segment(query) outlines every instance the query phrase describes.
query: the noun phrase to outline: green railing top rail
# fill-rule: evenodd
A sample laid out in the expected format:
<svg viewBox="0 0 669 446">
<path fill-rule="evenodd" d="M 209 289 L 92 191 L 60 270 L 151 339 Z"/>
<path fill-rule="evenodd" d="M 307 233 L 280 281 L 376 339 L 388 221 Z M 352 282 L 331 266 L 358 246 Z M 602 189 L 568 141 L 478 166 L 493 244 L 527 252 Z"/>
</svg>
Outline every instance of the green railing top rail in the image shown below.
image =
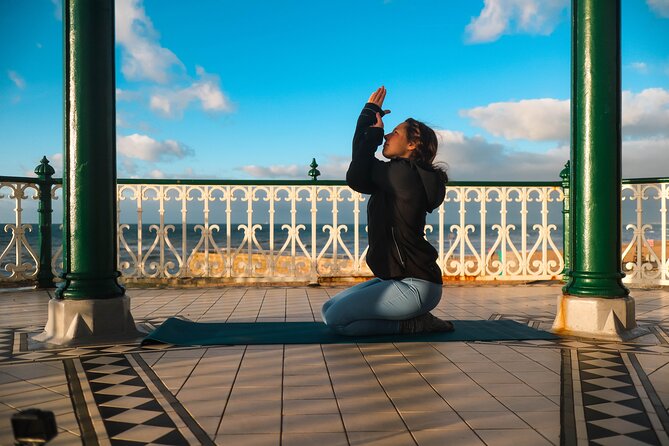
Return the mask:
<svg viewBox="0 0 669 446">
<path fill-rule="evenodd" d="M 243 180 L 221 179 L 132 179 L 121 178 L 117 180 L 117 184 L 137 185 L 141 184 L 154 185 L 240 185 L 277 186 L 343 186 L 347 183 L 343 180 Z M 447 184 L 454 187 L 561 187 L 561 181 L 452 181 Z M 669 183 L 669 177 L 649 177 L 647 178 L 639 178 L 623 179 L 621 184 L 640 184 Z M 41 180 L 36 177 L 10 176 L 0 176 L 0 182 L 7 183 L 29 183 L 38 184 Z M 55 184 L 62 184 L 62 178 L 51 178 L 51 182 Z"/>
<path fill-rule="evenodd" d="M 659 178 L 640 178 L 624 179 L 622 180 L 622 184 L 640 184 L 663 183 L 669 183 L 669 178 L 667 177 L 663 177 Z"/>
<path fill-rule="evenodd" d="M 320 180 L 316 181 L 308 180 L 232 180 L 210 179 L 118 179 L 118 184 L 138 184 L 161 185 L 244 185 L 277 186 L 346 186 L 345 180 Z M 467 181 L 452 181 L 447 184 L 450 186 L 477 186 L 481 187 L 510 186 L 515 186 L 519 187 L 528 186 L 560 186 L 561 181 L 481 181 L 477 182 Z"/>
<path fill-rule="evenodd" d="M 0 176 L 0 182 L 7 183 L 30 183 L 37 184 L 41 181 L 39 178 L 35 177 L 10 176 L 9 176 Z M 58 183 L 61 183 L 60 179 L 58 179 Z M 52 179 L 52 182 L 55 182 L 54 179 Z"/>
</svg>

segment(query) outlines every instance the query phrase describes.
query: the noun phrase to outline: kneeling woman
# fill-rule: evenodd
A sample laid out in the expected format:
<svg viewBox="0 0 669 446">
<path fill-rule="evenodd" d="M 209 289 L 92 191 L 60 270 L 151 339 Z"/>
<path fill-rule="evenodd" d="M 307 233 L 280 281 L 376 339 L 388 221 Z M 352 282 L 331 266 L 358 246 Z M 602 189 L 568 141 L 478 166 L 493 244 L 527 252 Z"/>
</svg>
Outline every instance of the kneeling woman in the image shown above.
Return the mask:
<svg viewBox="0 0 669 446">
<path fill-rule="evenodd" d="M 435 132 L 423 123 L 410 118 L 400 124 L 390 133 L 384 135 L 382 118 L 389 110 L 383 111 L 382 107 L 386 94 L 386 88 L 382 87 L 373 93 L 358 119 L 353 141 L 352 159 L 346 177 L 347 184 L 354 190 L 371 196 L 368 203 L 368 232 L 369 248 L 366 261 L 376 278 L 341 292 L 325 303 L 322 309 L 322 316 L 325 323 L 337 332 L 346 335 L 363 335 L 453 331 L 453 323 L 436 318 L 429 313 L 440 301 L 442 289 L 441 271 L 436 262 L 438 252 L 424 237 L 425 216 L 441 204 L 445 196 L 446 172 L 433 165 L 437 150 L 438 142 Z M 374 153 L 385 137 L 382 154 L 391 161 L 386 162 L 376 159 Z"/>
</svg>

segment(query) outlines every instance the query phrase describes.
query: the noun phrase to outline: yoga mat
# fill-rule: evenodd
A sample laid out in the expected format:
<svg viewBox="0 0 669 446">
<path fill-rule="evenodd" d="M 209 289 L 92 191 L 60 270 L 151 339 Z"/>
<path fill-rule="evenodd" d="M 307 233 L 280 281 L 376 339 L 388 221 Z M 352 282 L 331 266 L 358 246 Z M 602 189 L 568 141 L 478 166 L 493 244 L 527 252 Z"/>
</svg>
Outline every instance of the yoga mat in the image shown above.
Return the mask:
<svg viewBox="0 0 669 446">
<path fill-rule="evenodd" d="M 143 339 L 142 344 L 163 343 L 178 345 L 238 345 L 261 344 L 322 344 L 347 343 L 420 342 L 483 341 L 522 340 L 550 340 L 559 338 L 548 332 L 535 329 L 523 324 L 510 320 L 454 320 L 455 331 L 447 333 L 426 333 L 391 335 L 359 336 L 345 336 L 334 333 L 322 322 L 266 322 L 244 323 L 199 323 L 176 318 L 170 318 Z"/>
</svg>

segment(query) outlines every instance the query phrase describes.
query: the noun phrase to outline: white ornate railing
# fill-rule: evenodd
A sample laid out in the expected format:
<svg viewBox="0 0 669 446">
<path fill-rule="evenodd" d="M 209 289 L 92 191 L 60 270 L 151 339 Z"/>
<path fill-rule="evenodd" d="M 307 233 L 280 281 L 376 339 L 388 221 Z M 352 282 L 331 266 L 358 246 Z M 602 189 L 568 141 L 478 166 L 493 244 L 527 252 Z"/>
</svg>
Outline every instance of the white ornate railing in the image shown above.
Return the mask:
<svg viewBox="0 0 669 446">
<path fill-rule="evenodd" d="M 126 281 L 154 282 L 190 280 L 216 282 L 314 282 L 332 279 L 371 276 L 365 261 L 367 249 L 366 226 L 366 197 L 351 190 L 342 182 L 264 182 L 136 180 L 120 180 L 118 187 L 118 266 Z M 562 234 L 562 188 L 557 183 L 450 183 L 442 206 L 429 215 L 425 231 L 426 237 L 438 250 L 438 262 L 446 280 L 526 281 L 560 279 L 564 266 Z M 626 180 L 622 188 L 623 215 L 634 216 L 623 220 L 622 268 L 627 274 L 625 283 L 647 286 L 669 284 L 669 261 L 667 257 L 667 205 L 669 180 Z M 32 224 L 25 224 L 23 203 L 39 201 L 38 180 L 1 178 L 0 199 L 14 203 L 14 223 L 6 223 L 0 242 L 0 282 L 18 282 L 34 280 L 38 271 L 37 237 Z M 62 268 L 62 250 L 58 237 L 54 236 L 54 254 L 51 266 L 56 275 Z M 61 186 L 53 183 L 51 199 L 56 199 Z M 58 232 L 59 224 L 53 224 L 53 231 Z M 31 222 L 36 220 L 31 209 Z"/>
<path fill-rule="evenodd" d="M 669 197 L 669 183 L 659 179 L 645 181 L 641 180 L 631 180 L 622 186 L 622 194 L 623 206 L 627 202 L 633 205 L 635 220 L 626 222 L 622 222 L 623 238 L 622 269 L 627 274 L 623 281 L 627 283 L 645 286 L 669 285 L 669 261 L 667 257 L 667 201 Z"/>
<path fill-rule="evenodd" d="M 124 223 L 118 226 L 119 268 L 125 278 L 212 278 L 316 281 L 320 277 L 358 276 L 371 274 L 363 262 L 365 251 L 360 252 L 360 204 L 366 200 L 363 196 L 344 186 L 319 184 L 279 185 L 125 184 L 119 185 L 119 221 L 126 221 L 124 201 L 134 204 L 135 224 Z M 339 209 L 343 201 L 352 206 L 351 225 L 339 223 Z M 190 203 L 199 203 L 202 214 L 197 217 L 198 224 L 189 224 Z M 350 227 L 354 228 L 353 247 L 348 247 L 342 236 Z M 158 223 L 146 224 L 146 205 L 156 203 L 151 218 Z M 325 235 L 324 239 L 311 229 L 319 227 Z M 298 208 L 306 204 L 309 210 L 298 215 Z M 134 240 L 130 244 L 128 239 L 131 234 Z M 166 217 L 171 211 L 170 224 Z M 264 211 L 257 211 L 260 203 Z M 287 218 L 277 218 L 278 213 Z M 168 210 L 169 203 L 175 204 Z"/>
<path fill-rule="evenodd" d="M 0 245 L 0 264 L 5 273 L 0 276 L 0 280 L 17 282 L 36 278 L 38 271 L 38 255 L 35 249 L 36 244 L 31 244 L 26 236 L 33 230 L 33 225 L 23 223 L 23 201 L 39 199 L 39 189 L 37 183 L 20 181 L 13 181 L 9 178 L 8 181 L 0 181 L 0 200 L 9 200 L 14 202 L 14 222 L 3 225 L 3 232 Z"/>
<path fill-rule="evenodd" d="M 342 182 L 286 182 L 270 184 L 235 184 L 231 182 L 175 184 L 166 181 L 141 183 L 128 182 L 119 186 L 119 239 L 119 267 L 126 280 L 200 278 L 228 281 L 250 280 L 315 282 L 327 278 L 372 276 L 365 262 L 367 247 L 365 220 L 365 196 L 353 191 Z M 547 280 L 560 278 L 564 265 L 561 243 L 553 240 L 559 225 L 549 221 L 549 208 L 552 203 L 560 225 L 563 194 L 559 185 L 508 184 L 510 185 L 456 185 L 447 187 L 446 198 L 426 226 L 426 238 L 436 247 L 439 254 L 438 261 L 446 278 L 454 280 Z M 188 224 L 194 212 L 198 224 Z"/>
<path fill-rule="evenodd" d="M 558 230 L 558 224 L 549 222 L 549 206 L 561 202 L 565 198 L 559 186 L 448 186 L 444 203 L 439 209 L 438 241 L 439 263 L 445 277 L 459 279 L 467 278 L 481 280 L 548 280 L 560 278 L 564 267 L 564 261 L 561 241 L 557 247 L 552 235 Z M 459 223 L 444 225 L 445 207 L 449 203 L 456 203 Z M 450 232 L 455 234 L 455 239 L 448 250 L 444 251 L 443 235 L 449 225 Z M 475 216 L 472 220 L 467 218 L 467 203 L 479 204 L 473 209 Z M 531 214 L 528 207 L 534 203 L 538 205 Z M 561 212 L 561 203 L 558 209 L 553 205 L 553 213 Z M 470 237 L 470 233 L 478 233 L 476 237 Z"/>
</svg>

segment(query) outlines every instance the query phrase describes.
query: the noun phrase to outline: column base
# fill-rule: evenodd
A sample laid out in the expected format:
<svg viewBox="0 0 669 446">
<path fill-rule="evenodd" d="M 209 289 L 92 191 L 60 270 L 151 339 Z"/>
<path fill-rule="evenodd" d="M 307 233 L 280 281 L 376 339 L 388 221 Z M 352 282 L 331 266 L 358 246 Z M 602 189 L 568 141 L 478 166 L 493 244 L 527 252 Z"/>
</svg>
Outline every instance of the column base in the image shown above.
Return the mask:
<svg viewBox="0 0 669 446">
<path fill-rule="evenodd" d="M 564 294 L 557 297 L 557 314 L 551 331 L 557 334 L 622 342 L 648 333 L 649 331 L 636 325 L 634 299 L 629 296 L 617 298 L 593 297 L 581 297 Z"/>
<path fill-rule="evenodd" d="M 43 333 L 31 337 L 34 342 L 61 345 L 75 345 L 110 342 L 135 339 L 146 335 L 136 328 L 130 309 L 130 299 L 126 294 L 115 298 L 103 299 L 50 299 L 48 306 L 48 319 Z"/>
</svg>

